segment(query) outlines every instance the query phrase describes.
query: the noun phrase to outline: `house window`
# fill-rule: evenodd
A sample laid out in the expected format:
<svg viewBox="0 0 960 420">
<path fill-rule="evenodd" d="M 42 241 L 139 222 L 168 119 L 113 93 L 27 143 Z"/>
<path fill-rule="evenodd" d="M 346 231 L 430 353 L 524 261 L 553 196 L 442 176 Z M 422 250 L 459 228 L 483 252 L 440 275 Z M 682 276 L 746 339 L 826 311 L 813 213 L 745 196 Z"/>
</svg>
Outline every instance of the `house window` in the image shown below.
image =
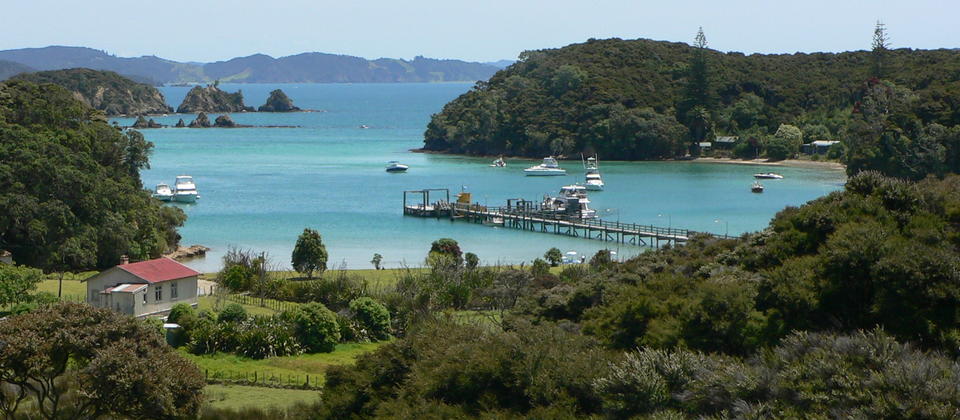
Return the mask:
<svg viewBox="0 0 960 420">
<path fill-rule="evenodd" d="M 162 286 L 157 285 L 155 289 L 155 301 L 158 302 L 162 300 Z"/>
<path fill-rule="evenodd" d="M 147 304 L 147 294 L 146 290 L 144 290 L 143 295 L 143 304 Z"/>
<path fill-rule="evenodd" d="M 175 299 L 178 298 L 178 293 L 177 284 L 178 283 L 175 282 L 171 283 L 171 288 L 170 295 L 171 299 Z"/>
</svg>

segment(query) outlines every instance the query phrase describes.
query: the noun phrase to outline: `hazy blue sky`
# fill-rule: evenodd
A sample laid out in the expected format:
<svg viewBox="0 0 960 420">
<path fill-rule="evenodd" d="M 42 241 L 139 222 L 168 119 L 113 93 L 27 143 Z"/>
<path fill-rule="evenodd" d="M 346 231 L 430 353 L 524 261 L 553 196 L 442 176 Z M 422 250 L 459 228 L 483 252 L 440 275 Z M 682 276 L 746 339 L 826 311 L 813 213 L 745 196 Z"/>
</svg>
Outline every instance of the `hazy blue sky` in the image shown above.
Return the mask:
<svg viewBox="0 0 960 420">
<path fill-rule="evenodd" d="M 558 47 L 590 38 L 638 38 L 690 42 L 699 26 L 703 26 L 711 48 L 728 51 L 779 53 L 868 49 L 873 25 L 878 18 L 887 24 L 893 47 L 932 48 L 960 48 L 960 25 L 956 24 L 960 2 L 928 0 L 815 0 L 793 1 L 767 0 L 658 1 L 486 0 L 330 1 L 316 0 L 151 1 L 139 0 L 4 0 L 0 20 L 0 49 L 62 45 L 90 46 L 121 56 L 155 55 L 181 61 L 214 61 L 261 52 L 275 57 L 309 51 L 340 53 L 372 58 L 387 57 L 411 58 L 416 55 L 484 61 L 515 58 L 522 50 Z"/>
</svg>

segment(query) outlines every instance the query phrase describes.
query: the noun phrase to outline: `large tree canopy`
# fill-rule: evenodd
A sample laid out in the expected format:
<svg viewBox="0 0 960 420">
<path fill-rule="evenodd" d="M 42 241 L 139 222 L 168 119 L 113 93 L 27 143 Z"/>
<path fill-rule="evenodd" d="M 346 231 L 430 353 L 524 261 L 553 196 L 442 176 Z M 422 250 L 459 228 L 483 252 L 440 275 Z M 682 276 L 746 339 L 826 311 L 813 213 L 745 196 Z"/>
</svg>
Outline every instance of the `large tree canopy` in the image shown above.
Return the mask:
<svg viewBox="0 0 960 420">
<path fill-rule="evenodd" d="M 186 218 L 178 208 L 161 206 L 142 186 L 138 170 L 149 167 L 148 156 L 153 145 L 137 131 L 123 132 L 107 124 L 101 113 L 76 100 L 68 90 L 49 84 L 39 85 L 23 81 L 0 83 L 0 249 L 9 249 L 18 263 L 54 270 L 106 267 L 117 264 L 124 253 L 137 260 L 154 257 L 177 245 L 179 238 L 176 229 Z"/>
<path fill-rule="evenodd" d="M 202 400 L 203 377 L 197 367 L 177 354 L 166 344 L 157 328 L 143 321 L 105 309 L 96 309 L 84 304 L 62 303 L 0 321 L 0 411 L 10 418 L 19 418 L 25 415 L 50 419 L 98 418 L 110 415 L 133 418 L 186 418 L 196 415 Z"/>
</svg>

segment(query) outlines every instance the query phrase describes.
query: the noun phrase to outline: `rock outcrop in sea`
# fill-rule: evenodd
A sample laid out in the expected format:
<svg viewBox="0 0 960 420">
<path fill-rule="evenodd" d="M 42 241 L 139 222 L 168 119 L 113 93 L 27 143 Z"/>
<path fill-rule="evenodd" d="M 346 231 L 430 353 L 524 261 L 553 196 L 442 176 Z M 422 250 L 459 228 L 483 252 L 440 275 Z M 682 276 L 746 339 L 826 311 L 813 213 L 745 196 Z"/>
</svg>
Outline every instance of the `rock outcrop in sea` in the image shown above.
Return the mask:
<svg viewBox="0 0 960 420">
<path fill-rule="evenodd" d="M 232 119 L 229 115 L 224 114 L 216 118 L 214 125 L 215 127 L 228 128 L 233 128 L 238 126 Z"/>
<path fill-rule="evenodd" d="M 204 87 L 200 86 L 196 86 L 190 90 L 177 110 L 178 113 L 189 113 L 202 112 L 215 113 L 238 112 L 251 112 L 256 110 L 252 107 L 244 106 L 242 91 L 231 93 L 220 90 L 217 83 Z"/>
<path fill-rule="evenodd" d="M 270 92 L 270 95 L 265 104 L 259 107 L 257 111 L 264 112 L 291 112 L 300 111 L 301 109 L 293 104 L 293 102 L 281 89 L 277 89 Z"/>
<path fill-rule="evenodd" d="M 179 128 L 183 128 L 187 126 L 182 118 L 176 123 L 175 127 Z"/>
<path fill-rule="evenodd" d="M 147 120 L 143 115 L 140 115 L 132 126 L 132 128 L 139 129 L 162 128 L 163 126 L 152 119 Z"/>
<path fill-rule="evenodd" d="M 207 128 L 213 126 L 209 120 L 208 116 L 204 112 L 200 112 L 194 120 L 190 122 L 188 127 L 193 128 Z"/>
</svg>

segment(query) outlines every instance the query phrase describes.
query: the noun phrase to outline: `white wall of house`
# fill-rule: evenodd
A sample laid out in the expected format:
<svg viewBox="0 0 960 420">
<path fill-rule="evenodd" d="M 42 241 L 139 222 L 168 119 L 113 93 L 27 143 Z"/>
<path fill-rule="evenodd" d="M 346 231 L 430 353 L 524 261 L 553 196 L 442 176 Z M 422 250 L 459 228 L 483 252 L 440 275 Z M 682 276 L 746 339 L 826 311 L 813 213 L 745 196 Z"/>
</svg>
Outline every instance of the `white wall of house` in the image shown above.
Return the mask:
<svg viewBox="0 0 960 420">
<path fill-rule="evenodd" d="M 176 303 L 186 303 L 192 305 L 197 304 L 197 276 L 193 276 L 186 278 L 151 284 L 149 286 L 146 291 L 146 304 L 144 304 L 142 298 L 137 302 L 140 310 L 139 314 L 149 314 L 162 312 L 170 310 Z M 157 292 L 159 291 L 160 299 L 157 301 Z M 176 291 L 176 296 L 172 296 L 174 288 Z"/>
<path fill-rule="evenodd" d="M 106 294 L 100 293 L 107 288 L 126 283 L 131 284 L 147 284 L 147 282 L 121 269 L 113 268 L 87 280 L 87 302 L 93 306 L 113 309 L 123 313 L 140 316 L 168 311 L 177 303 L 197 304 L 197 276 L 151 284 L 146 289 L 133 293 L 116 293 Z M 158 300 L 158 290 L 160 299 Z"/>
</svg>

